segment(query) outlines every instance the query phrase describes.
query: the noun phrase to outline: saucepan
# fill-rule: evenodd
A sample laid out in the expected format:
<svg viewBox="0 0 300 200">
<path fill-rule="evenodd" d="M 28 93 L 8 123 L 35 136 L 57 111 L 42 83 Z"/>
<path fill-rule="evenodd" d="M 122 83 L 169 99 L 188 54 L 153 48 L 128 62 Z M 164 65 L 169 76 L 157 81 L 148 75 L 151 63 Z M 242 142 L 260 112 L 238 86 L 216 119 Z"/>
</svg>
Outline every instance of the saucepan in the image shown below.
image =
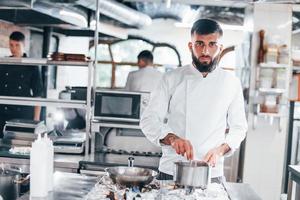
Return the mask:
<svg viewBox="0 0 300 200">
<path fill-rule="evenodd" d="M 194 161 L 183 161 L 175 162 L 175 165 L 174 180 L 177 185 L 198 188 L 206 189 L 208 185 L 210 182 L 211 172 L 211 168 L 208 163 L 207 163 L 203 161 L 198 161 L 192 160 Z"/>
<path fill-rule="evenodd" d="M 156 171 L 146 168 L 137 167 L 133 167 L 131 163 L 128 167 L 124 166 L 112 167 L 106 168 L 105 170 L 109 175 L 109 176 L 113 181 L 115 184 L 119 184 L 119 185 L 128 187 L 132 187 L 136 186 L 141 187 L 150 183 L 156 177 L 158 173 Z M 129 158 L 129 160 L 132 164 L 132 158 Z"/>
</svg>

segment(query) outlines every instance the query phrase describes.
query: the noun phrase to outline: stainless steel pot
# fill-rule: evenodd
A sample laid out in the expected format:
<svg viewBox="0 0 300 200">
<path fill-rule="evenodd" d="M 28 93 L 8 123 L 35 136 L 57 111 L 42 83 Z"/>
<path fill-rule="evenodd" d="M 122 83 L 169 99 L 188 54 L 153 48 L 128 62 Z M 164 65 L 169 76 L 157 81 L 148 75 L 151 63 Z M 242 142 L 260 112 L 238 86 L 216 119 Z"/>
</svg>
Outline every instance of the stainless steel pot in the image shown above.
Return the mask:
<svg viewBox="0 0 300 200">
<path fill-rule="evenodd" d="M 3 200 L 15 200 L 19 197 L 20 193 L 21 190 L 21 193 L 23 188 L 23 190 L 29 185 L 29 181 L 30 175 L 27 174 L 22 172 L 21 168 L 11 165 L 7 165 L 1 164 L 0 167 L 0 194 L 3 198 Z"/>
<path fill-rule="evenodd" d="M 186 186 L 200 188 L 205 189 L 209 183 L 211 175 L 210 176 L 211 170 L 211 169 L 209 165 L 205 162 L 201 161 L 195 161 L 185 162 L 181 161 L 179 162 L 175 162 L 175 168 L 174 179 L 175 183 L 181 186 Z"/>
<path fill-rule="evenodd" d="M 0 194 L 3 198 L 3 200 L 16 200 L 19 196 L 20 188 L 20 184 L 16 182 L 21 178 L 21 174 L 14 171 L 10 171 L 5 169 L 0 169 Z"/>
</svg>

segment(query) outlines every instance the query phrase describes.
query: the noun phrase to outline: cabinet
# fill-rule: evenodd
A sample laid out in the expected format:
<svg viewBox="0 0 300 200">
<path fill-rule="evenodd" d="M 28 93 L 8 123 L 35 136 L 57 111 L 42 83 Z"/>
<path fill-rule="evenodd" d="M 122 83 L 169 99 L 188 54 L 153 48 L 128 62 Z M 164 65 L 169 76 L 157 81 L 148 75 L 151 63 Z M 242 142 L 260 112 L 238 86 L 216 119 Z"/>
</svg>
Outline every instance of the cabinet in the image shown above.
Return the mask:
<svg viewBox="0 0 300 200">
<path fill-rule="evenodd" d="M 21 58 L 0 58 L 0 65 L 14 65 L 12 67 L 18 67 L 18 65 L 26 66 L 26 65 L 30 66 L 34 65 L 51 66 L 56 66 L 61 67 L 65 66 L 80 67 L 88 67 L 88 75 L 87 92 L 87 96 L 86 101 L 72 100 L 67 100 L 44 98 L 18 97 L 12 96 L 0 96 L 0 104 L 20 105 L 41 106 L 49 106 L 69 108 L 80 108 L 86 110 L 86 142 L 85 146 L 86 152 L 85 150 L 86 155 L 88 154 L 90 133 L 91 111 L 91 99 L 92 87 L 93 73 L 92 75 L 93 67 L 94 62 L 86 62 L 56 61 L 52 61 L 45 59 Z"/>
</svg>

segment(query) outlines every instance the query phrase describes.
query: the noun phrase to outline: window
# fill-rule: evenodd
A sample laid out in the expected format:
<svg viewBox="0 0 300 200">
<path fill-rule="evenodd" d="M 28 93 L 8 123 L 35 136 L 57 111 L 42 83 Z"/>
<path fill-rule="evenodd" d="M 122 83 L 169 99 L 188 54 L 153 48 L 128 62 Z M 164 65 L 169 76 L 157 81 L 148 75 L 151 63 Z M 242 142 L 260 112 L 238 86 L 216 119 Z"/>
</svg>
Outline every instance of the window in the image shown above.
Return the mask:
<svg viewBox="0 0 300 200">
<path fill-rule="evenodd" d="M 111 87 L 112 69 L 112 65 L 110 64 L 98 64 L 96 68 L 95 74 L 96 72 L 95 81 L 96 87 L 100 87 L 109 88 Z"/>
<path fill-rule="evenodd" d="M 176 52 L 172 49 L 168 47 L 156 47 L 154 50 L 153 55 L 154 59 L 154 63 L 165 65 L 164 64 L 170 65 L 174 65 L 178 66 L 179 64 L 179 63 Z"/>
<path fill-rule="evenodd" d="M 113 56 L 115 62 L 137 62 L 137 56 L 141 50 L 147 50 L 152 51 L 153 47 L 152 45 L 142 40 L 138 40 L 134 39 L 132 40 L 127 40 L 115 43 L 116 44 L 111 45 L 112 52 Z"/>
<path fill-rule="evenodd" d="M 111 61 L 111 57 L 109 51 L 109 46 L 106 44 L 98 44 L 97 51 L 97 59 L 100 61 Z M 96 49 L 92 48 L 90 50 L 90 56 L 93 60 L 94 58 L 94 53 L 95 55 L 94 50 Z"/>
<path fill-rule="evenodd" d="M 95 82 L 97 87 L 112 88 L 116 87 L 121 88 L 125 87 L 127 79 L 128 73 L 138 69 L 137 62 L 137 56 L 142 50 L 146 50 L 153 51 L 154 59 L 154 64 L 159 65 L 158 70 L 164 72 L 174 69 L 180 65 L 180 59 L 178 55 L 175 48 L 173 48 L 167 44 L 160 44 L 157 47 L 156 44 L 142 39 L 131 38 L 131 39 L 113 42 L 111 44 L 103 43 L 99 43 L 98 48 L 97 54 L 98 64 L 96 68 L 96 78 Z M 94 56 L 94 50 L 91 46 L 90 55 L 92 59 Z M 109 50 L 111 50 L 112 56 L 110 54 Z"/>
</svg>

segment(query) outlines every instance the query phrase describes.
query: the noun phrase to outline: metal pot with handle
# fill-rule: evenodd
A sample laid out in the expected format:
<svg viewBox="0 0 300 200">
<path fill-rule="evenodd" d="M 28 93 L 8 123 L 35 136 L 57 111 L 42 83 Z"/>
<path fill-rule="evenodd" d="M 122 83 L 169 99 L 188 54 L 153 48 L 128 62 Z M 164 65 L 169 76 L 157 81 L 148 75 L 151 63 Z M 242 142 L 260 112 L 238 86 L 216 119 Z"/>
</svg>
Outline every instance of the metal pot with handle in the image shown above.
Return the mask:
<svg viewBox="0 0 300 200">
<path fill-rule="evenodd" d="M 185 186 L 199 188 L 205 189 L 210 182 L 211 173 L 211 169 L 208 163 L 207 163 L 203 161 L 186 161 L 188 162 L 178 161 L 180 162 L 175 162 L 175 168 L 174 179 L 175 183 L 181 186 Z"/>
<path fill-rule="evenodd" d="M 156 177 L 158 173 L 155 171 L 150 169 L 137 167 L 133 167 L 133 160 L 135 160 L 131 157 L 129 157 L 128 162 L 129 162 L 128 167 L 123 166 L 106 168 L 105 171 L 108 172 L 109 176 L 113 181 L 115 184 L 119 184 L 119 185 L 128 187 L 132 187 L 136 186 L 141 187 L 148 184 Z"/>
</svg>

